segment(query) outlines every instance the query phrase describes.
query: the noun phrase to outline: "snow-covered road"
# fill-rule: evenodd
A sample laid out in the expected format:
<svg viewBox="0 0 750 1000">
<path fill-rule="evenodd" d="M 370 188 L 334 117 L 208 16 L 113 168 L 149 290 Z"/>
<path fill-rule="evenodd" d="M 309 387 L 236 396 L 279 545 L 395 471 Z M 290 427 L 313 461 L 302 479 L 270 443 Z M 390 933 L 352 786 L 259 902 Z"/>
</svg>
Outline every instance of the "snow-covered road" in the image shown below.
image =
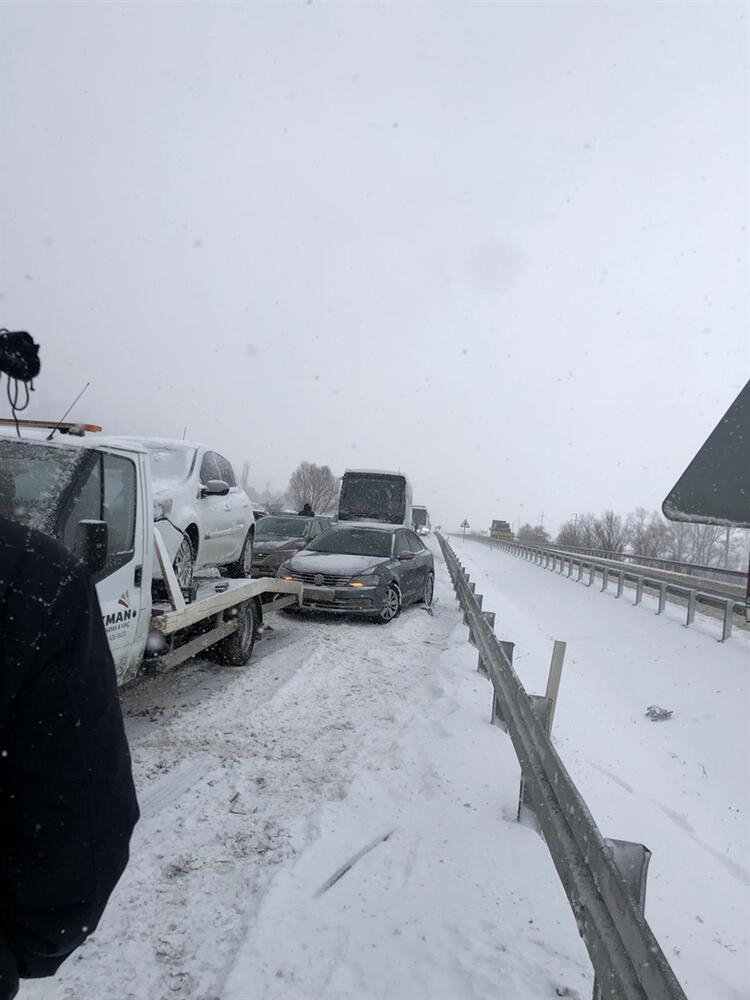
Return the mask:
<svg viewBox="0 0 750 1000">
<path fill-rule="evenodd" d="M 479 675 L 442 561 L 438 561 L 437 598 L 433 616 L 414 606 L 388 627 L 350 621 L 278 617 L 247 668 L 232 670 L 194 663 L 172 676 L 149 681 L 123 695 L 143 816 L 133 841 L 132 861 L 96 933 L 51 981 L 25 985 L 21 1000 L 104 997 L 119 1000 L 301 998 L 549 998 L 590 996 L 591 969 L 545 846 L 533 832 L 514 823 L 519 772 L 509 739 L 489 724 L 490 688 Z"/>
<path fill-rule="evenodd" d="M 684 611 L 669 604 L 661 616 L 654 615 L 656 601 L 647 597 L 641 606 L 585 586 L 479 542 L 452 538 L 452 544 L 484 598 L 484 608 L 496 612 L 496 634 L 516 643 L 514 664 L 529 693 L 544 694 L 553 638 L 568 641 L 553 736 L 562 757 L 604 835 L 643 842 L 652 850 L 646 901 L 646 916 L 689 997 L 704 1000 L 746 1000 L 750 995 L 750 684 L 750 643 L 746 632 L 737 632 L 722 645 L 715 621 L 697 616 L 694 626 L 684 628 Z M 652 723 L 645 716 L 646 708 L 654 703 L 675 713 L 668 721 Z"/>
</svg>

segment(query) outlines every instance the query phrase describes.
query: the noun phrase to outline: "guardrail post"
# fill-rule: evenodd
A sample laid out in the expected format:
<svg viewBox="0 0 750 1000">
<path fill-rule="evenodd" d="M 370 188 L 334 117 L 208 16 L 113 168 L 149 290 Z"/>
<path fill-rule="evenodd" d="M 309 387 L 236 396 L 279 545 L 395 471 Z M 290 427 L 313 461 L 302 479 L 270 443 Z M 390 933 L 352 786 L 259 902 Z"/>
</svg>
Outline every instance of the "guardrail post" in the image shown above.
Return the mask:
<svg viewBox="0 0 750 1000">
<path fill-rule="evenodd" d="M 519 793 L 519 801 L 517 815 L 517 821 L 523 825 L 532 827 L 541 835 L 541 825 L 528 792 L 523 768 L 525 762 L 521 760 L 521 775 Z M 551 722 L 551 713 L 552 703 L 546 696 L 528 695 L 532 708 L 540 723 L 546 735 L 550 736 Z"/>
<path fill-rule="evenodd" d="M 733 620 L 734 601 L 730 599 L 725 600 L 722 633 L 722 642 L 731 636 L 732 632 Z"/>
<path fill-rule="evenodd" d="M 661 614 L 663 611 L 666 603 L 667 583 L 663 581 L 660 585 L 659 590 L 658 605 L 656 614 Z"/>
<path fill-rule="evenodd" d="M 689 591 L 688 600 L 686 622 L 686 626 L 688 626 L 693 622 L 695 615 L 697 599 L 697 595 L 696 591 Z"/>
<path fill-rule="evenodd" d="M 579 559 L 578 564 L 578 569 L 577 582 L 580 582 L 582 580 L 583 570 L 583 561 Z"/>
<path fill-rule="evenodd" d="M 476 647 L 477 644 L 472 630 L 470 622 L 468 618 L 467 613 L 464 613 L 464 623 L 468 625 L 469 629 L 469 642 Z M 475 595 L 475 599 L 477 602 L 480 610 L 481 610 L 483 599 L 483 595 Z"/>
<path fill-rule="evenodd" d="M 482 614 L 484 618 L 487 622 L 490 628 L 494 630 L 495 622 L 495 612 L 483 611 Z M 489 673 L 480 653 L 479 653 L 478 658 L 477 671 L 486 677 L 489 677 Z"/>
<path fill-rule="evenodd" d="M 645 904 L 647 876 L 651 853 L 643 844 L 607 838 L 603 839 L 612 852 L 615 863 L 628 887 L 633 895 L 641 912 L 645 914 Z M 592 1000 L 605 1000 L 604 994 L 595 975 L 594 980 Z"/>
<path fill-rule="evenodd" d="M 609 577 L 609 567 L 604 567 L 602 575 L 602 584 L 601 591 L 603 592 L 608 589 Z"/>
<path fill-rule="evenodd" d="M 641 602 L 643 594 L 643 577 L 638 576 L 636 582 L 636 590 L 634 602 L 634 605 L 637 605 Z"/>
<path fill-rule="evenodd" d="M 554 640 L 553 650 L 545 695 L 546 699 L 550 701 L 549 720 L 549 730 L 551 733 L 559 690 L 561 675 L 566 649 L 566 641 Z"/>
<path fill-rule="evenodd" d="M 573 563 L 572 559 L 568 558 L 568 568 L 567 577 L 570 578 L 572 577 Z"/>
<path fill-rule="evenodd" d="M 491 717 L 490 722 L 507 732 L 508 727 L 493 683 L 492 706 Z M 505 640 L 497 640 L 498 645 L 502 654 L 512 668 L 514 647 L 515 643 Z"/>
<path fill-rule="evenodd" d="M 616 597 L 618 598 L 622 596 L 624 584 L 624 570 L 618 570 L 617 586 Z"/>
<path fill-rule="evenodd" d="M 589 569 L 589 577 L 588 582 L 585 586 L 590 587 L 594 583 L 595 577 L 595 565 L 591 562 Z"/>
</svg>

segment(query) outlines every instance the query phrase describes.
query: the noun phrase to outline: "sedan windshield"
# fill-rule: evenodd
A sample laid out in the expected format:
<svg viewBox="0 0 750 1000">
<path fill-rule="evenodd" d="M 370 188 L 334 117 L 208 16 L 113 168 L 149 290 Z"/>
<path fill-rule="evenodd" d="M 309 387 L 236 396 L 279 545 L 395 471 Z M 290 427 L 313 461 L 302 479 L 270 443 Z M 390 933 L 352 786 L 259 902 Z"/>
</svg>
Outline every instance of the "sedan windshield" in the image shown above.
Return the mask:
<svg viewBox="0 0 750 1000">
<path fill-rule="evenodd" d="M 85 459 L 87 452 L 82 449 L 53 448 L 26 441 L 2 441 L 0 445 L 0 514 L 7 518 L 41 530 L 52 530 L 61 499 L 71 482 L 78 467 Z"/>
<path fill-rule="evenodd" d="M 296 517 L 265 516 L 256 523 L 256 539 L 300 538 L 304 536 L 309 523 L 307 519 Z"/>
<path fill-rule="evenodd" d="M 387 557 L 391 555 L 392 535 L 388 532 L 375 529 L 365 529 L 335 528 L 324 532 L 308 545 L 308 550 L 343 554 Z"/>
<path fill-rule="evenodd" d="M 140 442 L 148 449 L 152 475 L 155 481 L 182 481 L 189 475 L 195 454 L 195 448 L 172 446 L 155 442 L 144 441 Z"/>
</svg>

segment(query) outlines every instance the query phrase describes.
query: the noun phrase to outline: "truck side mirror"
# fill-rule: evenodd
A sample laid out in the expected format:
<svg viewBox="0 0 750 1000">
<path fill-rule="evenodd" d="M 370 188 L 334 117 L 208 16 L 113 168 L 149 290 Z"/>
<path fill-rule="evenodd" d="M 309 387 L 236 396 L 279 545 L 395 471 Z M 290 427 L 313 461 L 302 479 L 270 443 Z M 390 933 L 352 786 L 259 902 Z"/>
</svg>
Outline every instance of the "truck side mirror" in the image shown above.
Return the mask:
<svg viewBox="0 0 750 1000">
<path fill-rule="evenodd" d="M 200 493 L 202 498 L 209 496 L 224 496 L 228 495 L 230 488 L 228 484 L 222 480 L 208 480 L 202 487 Z"/>
<path fill-rule="evenodd" d="M 98 574 L 106 565 L 108 550 L 108 528 L 106 522 L 95 520 L 81 520 L 76 527 L 73 548 L 73 552 L 80 560 L 86 564 L 92 575 Z"/>
</svg>

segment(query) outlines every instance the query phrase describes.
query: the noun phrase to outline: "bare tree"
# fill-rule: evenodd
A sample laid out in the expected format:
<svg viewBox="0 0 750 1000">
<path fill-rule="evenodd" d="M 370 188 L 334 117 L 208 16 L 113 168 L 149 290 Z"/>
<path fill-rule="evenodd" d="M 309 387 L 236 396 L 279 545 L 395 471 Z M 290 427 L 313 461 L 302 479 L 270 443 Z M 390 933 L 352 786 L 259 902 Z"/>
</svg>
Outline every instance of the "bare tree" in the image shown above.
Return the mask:
<svg viewBox="0 0 750 1000">
<path fill-rule="evenodd" d="M 578 547 L 581 545 L 581 534 L 578 527 L 578 521 L 577 520 L 569 520 L 563 523 L 560 528 L 555 543 L 561 546 Z"/>
<path fill-rule="evenodd" d="M 622 517 L 611 510 L 606 510 L 600 516 L 593 518 L 593 530 L 596 547 L 609 552 L 619 552 L 623 550 L 628 540 L 628 532 Z"/>
<path fill-rule="evenodd" d="M 332 508 L 338 492 L 338 483 L 328 466 L 319 466 L 313 463 L 302 462 L 292 474 L 287 491 L 287 495 L 292 505 L 302 507 L 307 503 L 315 512 L 322 513 Z"/>
<path fill-rule="evenodd" d="M 628 534 L 628 541 L 633 554 L 654 558 L 666 556 L 669 545 L 670 527 L 662 516 L 656 511 L 649 512 L 644 508 L 640 507 L 627 516 L 626 527 Z"/>
<path fill-rule="evenodd" d="M 527 523 L 520 526 L 517 536 L 518 541 L 526 544 L 535 545 L 543 545 L 550 541 L 550 535 L 542 525 L 533 526 Z"/>
</svg>

